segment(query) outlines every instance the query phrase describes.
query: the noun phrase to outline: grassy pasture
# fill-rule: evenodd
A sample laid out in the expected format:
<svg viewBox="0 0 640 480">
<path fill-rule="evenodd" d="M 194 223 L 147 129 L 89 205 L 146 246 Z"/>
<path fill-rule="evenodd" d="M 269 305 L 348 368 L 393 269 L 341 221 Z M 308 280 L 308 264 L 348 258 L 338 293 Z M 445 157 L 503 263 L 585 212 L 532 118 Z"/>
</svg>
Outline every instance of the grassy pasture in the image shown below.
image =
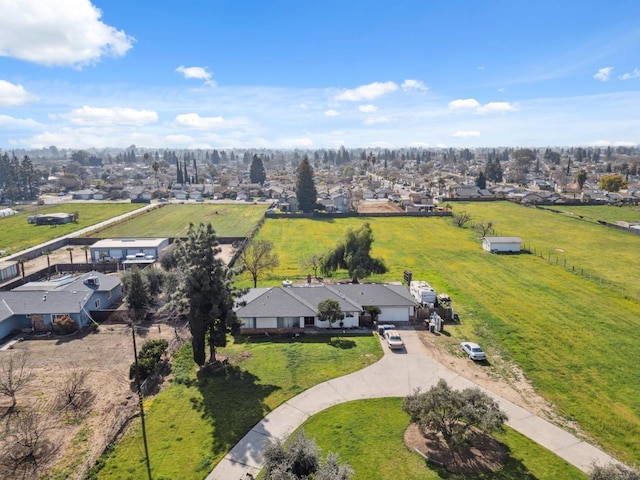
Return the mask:
<svg viewBox="0 0 640 480">
<path fill-rule="evenodd" d="M 519 365 L 541 394 L 555 404 L 564 416 L 578 421 L 584 429 L 606 448 L 628 461 L 640 462 L 640 396 L 640 374 L 635 361 L 640 343 L 637 333 L 640 326 L 640 304 L 594 280 L 572 273 L 561 266 L 534 255 L 493 255 L 483 251 L 477 233 L 470 228 L 457 228 L 444 218 L 369 218 L 375 237 L 373 255 L 385 258 L 390 271 L 386 275 L 371 277 L 370 281 L 401 280 L 404 269 L 413 270 L 414 278 L 428 280 L 437 290 L 451 294 L 463 325 L 452 330 L 454 346 L 463 337 L 480 341 L 490 353 L 496 352 Z M 630 286 L 639 284 L 638 236 L 546 212 L 502 203 L 455 205 L 453 211 L 467 209 L 478 222 L 493 220 L 499 235 L 519 235 L 525 242 L 552 250 L 561 249 L 598 277 Z M 358 227 L 365 219 L 302 220 L 267 220 L 258 237 L 273 241 L 280 258 L 278 277 L 260 284 L 276 283 L 283 278 L 301 279 L 307 276 L 298 263 L 311 254 L 323 252 L 341 238 L 348 227 Z"/>
<path fill-rule="evenodd" d="M 640 222 L 640 206 L 627 206 L 623 207 L 613 206 L 592 206 L 572 205 L 570 206 L 560 206 L 551 208 L 579 216 L 582 216 L 584 220 L 596 222 L 599 220 L 614 223 L 617 221 L 636 222 Z"/>
<path fill-rule="evenodd" d="M 173 373 L 183 382 L 171 385 L 146 403 L 146 424 L 153 478 L 190 479 L 202 479 L 255 424 L 280 404 L 316 384 L 360 369 L 377 361 L 383 354 L 376 335 L 362 337 L 334 337 L 326 336 L 302 337 L 298 339 L 269 337 L 239 338 L 239 343 L 231 343 L 219 352 L 229 356 L 232 367 L 221 373 L 196 372 L 190 345 L 179 351 L 174 361 Z M 101 479 L 136 480 L 146 477 L 141 429 L 137 426 L 115 447 L 98 476 Z"/>
<path fill-rule="evenodd" d="M 143 216 L 101 231 L 95 235 L 101 238 L 114 237 L 186 237 L 190 222 L 196 225 L 200 223 L 211 223 L 215 230 L 218 237 L 243 237 L 248 235 L 263 217 L 267 207 L 262 205 L 218 204 L 168 204 Z"/>
<path fill-rule="evenodd" d="M 537 444 L 507 427 L 505 433 L 494 436 L 508 448 L 508 456 L 501 470 L 488 474 L 468 475 L 462 476 L 449 473 L 425 462 L 422 457 L 407 448 L 404 442 L 404 432 L 409 423 L 409 417 L 401 410 L 402 398 L 384 398 L 350 402 L 338 405 L 313 416 L 301 426 L 309 438 L 313 438 L 321 448 L 324 456 L 329 450 L 339 454 L 340 462 L 347 462 L 356 471 L 353 480 L 394 480 L 399 479 L 434 480 L 444 478 L 455 480 L 461 479 L 478 480 L 488 478 L 506 480 L 539 479 L 585 479 L 586 475 Z"/>
<path fill-rule="evenodd" d="M 30 210 L 12 216 L 0 218 L 0 250 L 6 250 L 8 254 L 23 250 L 64 235 L 68 234 L 114 217 L 140 208 L 145 205 L 125 203 L 67 203 Z M 48 225 L 35 225 L 27 223 L 27 217 L 34 214 L 59 213 L 75 213 L 79 214 L 79 222 L 56 226 Z"/>
</svg>

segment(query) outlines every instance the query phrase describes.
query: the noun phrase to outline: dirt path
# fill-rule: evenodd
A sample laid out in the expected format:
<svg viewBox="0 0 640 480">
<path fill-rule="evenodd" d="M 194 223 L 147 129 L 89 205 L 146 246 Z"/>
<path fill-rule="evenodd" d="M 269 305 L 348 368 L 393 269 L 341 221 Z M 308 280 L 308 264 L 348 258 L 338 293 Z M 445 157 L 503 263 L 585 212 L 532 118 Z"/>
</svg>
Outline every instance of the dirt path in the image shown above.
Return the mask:
<svg viewBox="0 0 640 480">
<path fill-rule="evenodd" d="M 456 347 L 449 341 L 447 336 L 420 331 L 419 336 L 428 351 L 436 360 L 460 375 L 476 383 L 487 390 L 495 393 L 534 414 L 549 421 L 582 439 L 587 440 L 593 443 L 592 439 L 581 430 L 578 425 L 560 416 L 554 406 L 538 394 L 531 383 L 517 366 L 504 361 L 499 355 L 492 355 L 489 365 L 478 364 L 465 356 L 458 356 L 451 353 L 451 349 Z"/>
</svg>

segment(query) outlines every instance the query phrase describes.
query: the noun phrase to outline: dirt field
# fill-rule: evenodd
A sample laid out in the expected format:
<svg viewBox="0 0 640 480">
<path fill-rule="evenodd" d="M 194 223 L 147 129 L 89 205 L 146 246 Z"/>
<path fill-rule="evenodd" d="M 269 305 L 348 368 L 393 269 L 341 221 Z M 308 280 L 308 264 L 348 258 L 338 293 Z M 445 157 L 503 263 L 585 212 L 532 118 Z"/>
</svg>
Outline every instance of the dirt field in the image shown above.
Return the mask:
<svg viewBox="0 0 640 480">
<path fill-rule="evenodd" d="M 394 203 L 390 202 L 386 199 L 374 199 L 370 200 L 364 200 L 358 204 L 358 213 L 367 213 L 390 212 L 403 212 L 403 210 Z"/>
<path fill-rule="evenodd" d="M 66 478 L 82 478 L 75 476 L 85 468 L 91 467 L 110 440 L 110 435 L 118 431 L 124 423 L 138 413 L 137 397 L 129 380 L 129 368 L 134 359 L 131 329 L 125 325 L 101 325 L 97 333 L 86 331 L 64 338 L 33 338 L 18 343 L 10 350 L 0 351 L 0 361 L 5 362 L 10 355 L 26 353 L 33 376 L 26 388 L 18 393 L 16 410 L 21 411 L 35 409 L 42 413 L 42 419 L 46 424 L 45 437 L 55 448 L 55 452 L 46 458 L 40 469 L 40 473 L 53 469 L 65 473 Z M 81 371 L 86 380 L 83 388 L 86 392 L 87 406 L 78 412 L 71 408 L 65 409 L 61 396 L 66 381 L 72 371 Z M 138 351 L 146 340 L 163 338 L 169 341 L 177 337 L 174 328 L 167 325 L 150 324 L 137 329 L 137 345 Z M 0 411 L 4 412 L 11 403 L 3 396 L 0 400 Z M 34 473 L 24 478 L 36 478 Z M 181 335 L 186 336 L 185 331 L 180 331 Z"/>
</svg>

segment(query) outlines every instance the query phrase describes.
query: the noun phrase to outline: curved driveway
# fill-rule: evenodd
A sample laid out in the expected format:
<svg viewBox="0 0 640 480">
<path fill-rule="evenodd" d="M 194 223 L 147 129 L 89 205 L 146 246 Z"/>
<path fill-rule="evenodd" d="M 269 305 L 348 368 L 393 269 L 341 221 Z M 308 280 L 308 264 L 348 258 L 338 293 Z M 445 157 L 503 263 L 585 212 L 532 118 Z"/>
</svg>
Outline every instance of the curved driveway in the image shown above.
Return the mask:
<svg viewBox="0 0 640 480">
<path fill-rule="evenodd" d="M 390 352 L 384 344 L 385 355 L 376 363 L 359 371 L 317 385 L 289 400 L 271 412 L 240 440 L 208 476 L 206 480 L 235 480 L 249 478 L 248 473 L 256 477 L 262 466 L 261 454 L 270 438 L 286 438 L 309 417 L 332 406 L 349 401 L 369 398 L 390 397 L 403 397 L 411 393 L 417 388 L 428 389 L 443 378 L 454 388 L 461 389 L 479 386 L 454 372 L 432 358 L 414 330 L 402 330 L 402 335 L 407 350 L 403 352 Z M 509 416 L 507 425 L 540 444 L 568 462 L 585 472 L 589 471 L 594 463 L 606 464 L 615 460 L 609 455 L 543 419 L 483 388 L 478 388 L 492 396 Z"/>
</svg>

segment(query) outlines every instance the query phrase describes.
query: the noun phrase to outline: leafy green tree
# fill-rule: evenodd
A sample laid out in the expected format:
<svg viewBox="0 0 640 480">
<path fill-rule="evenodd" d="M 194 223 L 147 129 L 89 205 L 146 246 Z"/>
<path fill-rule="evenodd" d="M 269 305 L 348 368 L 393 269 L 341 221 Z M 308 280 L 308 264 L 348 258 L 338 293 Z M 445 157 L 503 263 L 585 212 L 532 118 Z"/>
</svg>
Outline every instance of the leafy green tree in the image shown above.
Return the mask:
<svg viewBox="0 0 640 480">
<path fill-rule="evenodd" d="M 121 279 L 125 300 L 128 308 L 134 310 L 138 310 L 145 309 L 148 305 L 150 301 L 150 294 L 148 282 L 136 264 L 131 269 L 131 270 L 122 274 Z"/>
<path fill-rule="evenodd" d="M 344 320 L 344 313 L 341 311 L 340 306 L 338 301 L 331 299 L 325 299 L 318 304 L 318 318 L 322 321 L 328 321 L 331 328 L 333 327 L 333 322 Z"/>
<path fill-rule="evenodd" d="M 352 283 L 358 283 L 359 279 L 364 278 L 372 274 L 379 274 L 386 273 L 387 268 L 382 259 L 372 258 L 370 254 L 374 237 L 369 222 L 362 225 L 358 230 L 348 229 L 344 240 L 338 242 L 335 248 L 323 257 L 321 268 L 324 275 L 329 275 L 339 269 L 347 269 L 352 279 Z"/>
<path fill-rule="evenodd" d="M 582 190 L 586 182 L 587 178 L 587 173 L 584 169 L 580 169 L 577 173 L 575 178 L 580 190 Z"/>
<path fill-rule="evenodd" d="M 253 183 L 257 183 L 263 185 L 266 180 L 266 172 L 261 158 L 256 154 L 254 154 L 250 168 L 250 181 Z"/>
<path fill-rule="evenodd" d="M 306 155 L 302 160 L 298 167 L 297 173 L 296 190 L 296 196 L 300 210 L 305 213 L 311 213 L 314 211 L 317 201 L 317 192 L 314 181 L 314 171 Z"/>
<path fill-rule="evenodd" d="M 216 347 L 225 347 L 227 330 L 235 318 L 233 311 L 232 283 L 234 272 L 217 255 L 220 251 L 214 229 L 210 223 L 205 225 L 201 223 L 196 229 L 191 224 L 186 238 L 177 242 L 174 253 L 181 277 L 178 287 L 167 307 L 182 311 L 188 311 L 189 323 L 192 339 L 194 360 L 200 367 L 206 363 L 206 343 L 209 344 L 210 361 L 215 361 Z"/>
<path fill-rule="evenodd" d="M 605 175 L 601 177 L 599 186 L 601 190 L 604 190 L 610 192 L 617 192 L 622 188 L 626 187 L 627 183 L 625 179 L 621 175 L 615 174 Z"/>
<path fill-rule="evenodd" d="M 279 259 L 277 253 L 273 252 L 274 244 L 267 240 L 256 240 L 251 242 L 248 246 L 243 249 L 239 257 L 241 267 L 250 272 L 256 289 L 258 280 L 262 276 L 267 272 L 272 270 L 279 265 Z"/>
<path fill-rule="evenodd" d="M 444 379 L 440 379 L 437 385 L 425 392 L 416 391 L 404 398 L 402 406 L 403 411 L 411 416 L 411 421 L 417 424 L 420 432 L 424 435 L 430 431 L 440 433 L 450 450 L 455 452 L 461 450 L 466 444 L 473 427 L 485 433 L 490 433 L 494 431 L 501 431 L 508 418 L 505 413 L 501 411 L 497 402 L 477 388 L 468 388 L 460 391 L 452 389 Z"/>
<path fill-rule="evenodd" d="M 138 365 L 137 374 L 140 381 L 146 380 L 154 371 L 156 367 L 160 362 L 168 347 L 168 341 L 164 339 L 158 339 L 156 340 L 149 340 L 144 343 L 138 355 L 137 361 Z M 136 364 L 135 362 L 130 365 L 129 376 L 130 380 L 136 378 Z"/>
</svg>

